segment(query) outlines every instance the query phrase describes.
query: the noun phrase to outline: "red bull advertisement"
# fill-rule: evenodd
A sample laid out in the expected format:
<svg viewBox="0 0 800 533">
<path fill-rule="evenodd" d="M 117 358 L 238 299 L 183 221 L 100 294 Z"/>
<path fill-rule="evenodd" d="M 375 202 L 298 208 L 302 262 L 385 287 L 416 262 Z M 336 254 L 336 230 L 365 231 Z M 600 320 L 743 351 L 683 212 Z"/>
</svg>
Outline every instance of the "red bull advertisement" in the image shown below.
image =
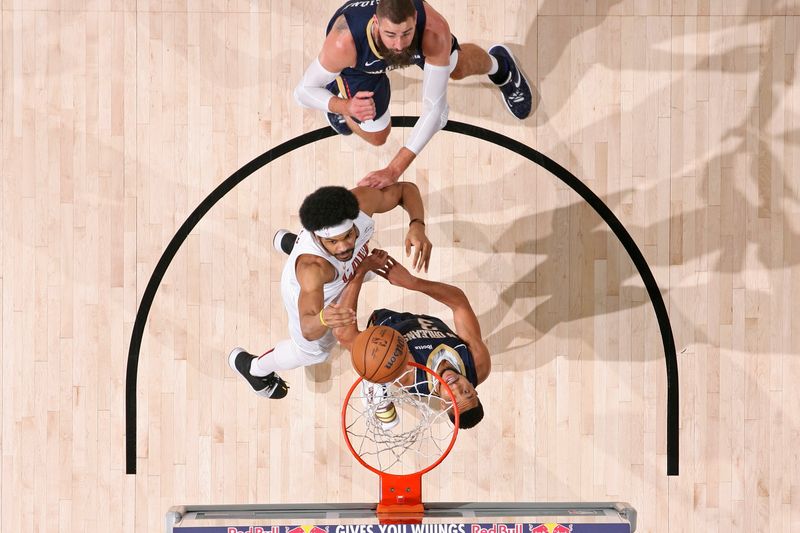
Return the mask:
<svg viewBox="0 0 800 533">
<path fill-rule="evenodd" d="M 541 524 L 537 526 L 531 528 L 530 533 L 572 533 L 573 529 L 573 524 L 565 524 L 549 523 L 547 524 Z"/>
<path fill-rule="evenodd" d="M 562 523 L 439 523 L 425 524 L 350 524 L 304 525 L 226 526 L 175 526 L 172 531 L 184 533 L 631 533 L 631 526 L 627 523 Z"/>
</svg>

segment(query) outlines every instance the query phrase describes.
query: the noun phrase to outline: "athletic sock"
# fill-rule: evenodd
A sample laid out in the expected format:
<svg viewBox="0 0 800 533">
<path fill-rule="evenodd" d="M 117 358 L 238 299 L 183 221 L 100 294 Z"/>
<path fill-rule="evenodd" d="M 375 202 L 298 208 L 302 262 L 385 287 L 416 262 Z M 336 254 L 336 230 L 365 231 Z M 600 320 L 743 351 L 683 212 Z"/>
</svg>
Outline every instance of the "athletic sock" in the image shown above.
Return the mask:
<svg viewBox="0 0 800 533">
<path fill-rule="evenodd" d="M 489 75 L 490 80 L 497 85 L 501 85 L 508 81 L 510 77 L 510 66 L 504 57 L 497 57 L 490 54 L 490 57 L 496 61 L 498 66 L 497 71 L 494 73 Z"/>
<path fill-rule="evenodd" d="M 250 372 L 251 375 L 261 377 L 269 375 L 274 370 L 271 369 L 267 359 L 274 350 L 274 348 L 266 352 L 262 355 L 260 357 L 256 357 L 251 361 Z"/>
<path fill-rule="evenodd" d="M 490 77 L 491 76 L 497 73 L 499 66 L 497 59 L 493 55 L 489 54 L 491 65 L 489 72 L 487 73 Z"/>
</svg>

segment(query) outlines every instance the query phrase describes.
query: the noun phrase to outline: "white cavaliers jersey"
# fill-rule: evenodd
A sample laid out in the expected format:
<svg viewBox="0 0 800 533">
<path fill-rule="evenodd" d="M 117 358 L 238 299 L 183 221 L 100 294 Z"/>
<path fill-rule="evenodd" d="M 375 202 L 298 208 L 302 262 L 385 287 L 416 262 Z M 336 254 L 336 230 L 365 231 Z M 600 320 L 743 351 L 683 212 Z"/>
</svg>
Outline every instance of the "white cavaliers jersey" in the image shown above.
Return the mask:
<svg viewBox="0 0 800 533">
<path fill-rule="evenodd" d="M 329 329 L 323 337 L 314 341 L 310 341 L 304 338 L 300 326 L 298 304 L 300 286 L 297 280 L 295 267 L 297 259 L 302 255 L 315 255 L 323 258 L 331 264 L 336 271 L 336 276 L 331 282 L 323 284 L 324 306 L 336 301 L 361 262 L 369 253 L 368 243 L 374 232 L 374 222 L 371 217 L 360 211 L 354 223 L 358 231 L 353 254 L 350 260 L 342 262 L 328 253 L 317 241 L 312 233 L 304 230 L 299 233 L 293 249 L 282 272 L 281 289 L 284 304 L 288 314 L 289 331 L 292 339 L 300 349 L 310 354 L 327 355 L 336 343 L 336 339 Z"/>
</svg>

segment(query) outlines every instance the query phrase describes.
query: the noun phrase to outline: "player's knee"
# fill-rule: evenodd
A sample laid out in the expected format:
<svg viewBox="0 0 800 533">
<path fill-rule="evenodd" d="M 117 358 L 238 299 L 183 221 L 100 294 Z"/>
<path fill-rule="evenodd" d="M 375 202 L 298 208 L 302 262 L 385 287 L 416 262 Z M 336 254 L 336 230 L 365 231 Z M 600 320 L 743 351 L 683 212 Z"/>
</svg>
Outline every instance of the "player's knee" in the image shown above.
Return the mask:
<svg viewBox="0 0 800 533">
<path fill-rule="evenodd" d="M 461 64 L 457 64 L 457 65 L 454 69 L 450 74 L 450 78 L 454 80 L 460 80 L 465 78 L 466 76 L 467 78 L 466 73 L 464 68 L 462 68 Z"/>
<path fill-rule="evenodd" d="M 367 142 L 374 146 L 381 146 L 385 144 L 388 138 L 392 126 L 388 126 L 387 128 L 379 132 L 372 133 L 366 137 Z"/>
</svg>

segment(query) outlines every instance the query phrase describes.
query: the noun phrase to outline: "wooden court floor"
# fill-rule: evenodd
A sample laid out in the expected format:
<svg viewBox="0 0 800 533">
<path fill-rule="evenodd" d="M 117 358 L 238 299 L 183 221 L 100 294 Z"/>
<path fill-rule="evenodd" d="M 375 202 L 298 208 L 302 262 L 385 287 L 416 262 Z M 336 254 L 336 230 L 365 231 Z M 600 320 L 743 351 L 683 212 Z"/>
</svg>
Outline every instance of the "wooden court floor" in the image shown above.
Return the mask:
<svg viewBox="0 0 800 533">
<path fill-rule="evenodd" d="M 544 169 L 484 141 L 441 131 L 404 176 L 422 189 L 434 251 L 429 278 L 456 283 L 472 300 L 493 356 L 493 373 L 479 389 L 488 415 L 481 425 L 461 434 L 451 457 L 424 481 L 425 498 L 434 501 L 629 501 L 639 512 L 639 531 L 800 531 L 800 89 L 797 82 L 800 12 L 798 0 L 432 0 L 461 42 L 509 43 L 539 93 L 538 110 L 525 122 L 513 120 L 485 78 L 449 84 L 450 119 L 489 128 L 527 144 L 566 167 L 600 196 L 630 232 L 654 272 L 671 317 L 680 371 L 680 477 L 666 477 L 666 374 L 661 340 L 652 306 L 636 269 L 611 230 L 577 194 Z M 234 171 L 273 146 L 326 124 L 321 114 L 299 109 L 290 93 L 322 42 L 325 24 L 339 2 L 212 0 L 0 0 L 2 76 L 0 281 L 2 358 L 0 528 L 4 531 L 159 531 L 167 507 L 187 503 L 361 502 L 375 499 L 378 480 L 352 460 L 339 433 L 339 408 L 354 371 L 337 350 L 328 365 L 285 373 L 291 392 L 283 401 L 265 401 L 250 393 L 227 366 L 226 355 L 233 345 L 262 351 L 287 335 L 278 282 L 283 260 L 269 245 L 275 228 L 298 228 L 297 208 L 304 196 L 322 184 L 354 185 L 363 174 L 386 164 L 409 130 L 396 129 L 385 147 L 370 147 L 351 137 L 326 139 L 288 154 L 242 181 L 200 220 L 165 273 L 143 333 L 138 379 L 137 474 L 125 475 L 125 375 L 132 328 L 144 289 L 169 241 L 196 206 Z M 445 315 L 441 306 L 378 282 L 368 285 L 361 300 L 361 325 L 372 307 L 382 306 Z M 421 73 L 412 68 L 393 75 L 393 115 L 418 115 Z M 377 217 L 376 244 L 401 257 L 406 217 L 398 212 Z"/>
</svg>

